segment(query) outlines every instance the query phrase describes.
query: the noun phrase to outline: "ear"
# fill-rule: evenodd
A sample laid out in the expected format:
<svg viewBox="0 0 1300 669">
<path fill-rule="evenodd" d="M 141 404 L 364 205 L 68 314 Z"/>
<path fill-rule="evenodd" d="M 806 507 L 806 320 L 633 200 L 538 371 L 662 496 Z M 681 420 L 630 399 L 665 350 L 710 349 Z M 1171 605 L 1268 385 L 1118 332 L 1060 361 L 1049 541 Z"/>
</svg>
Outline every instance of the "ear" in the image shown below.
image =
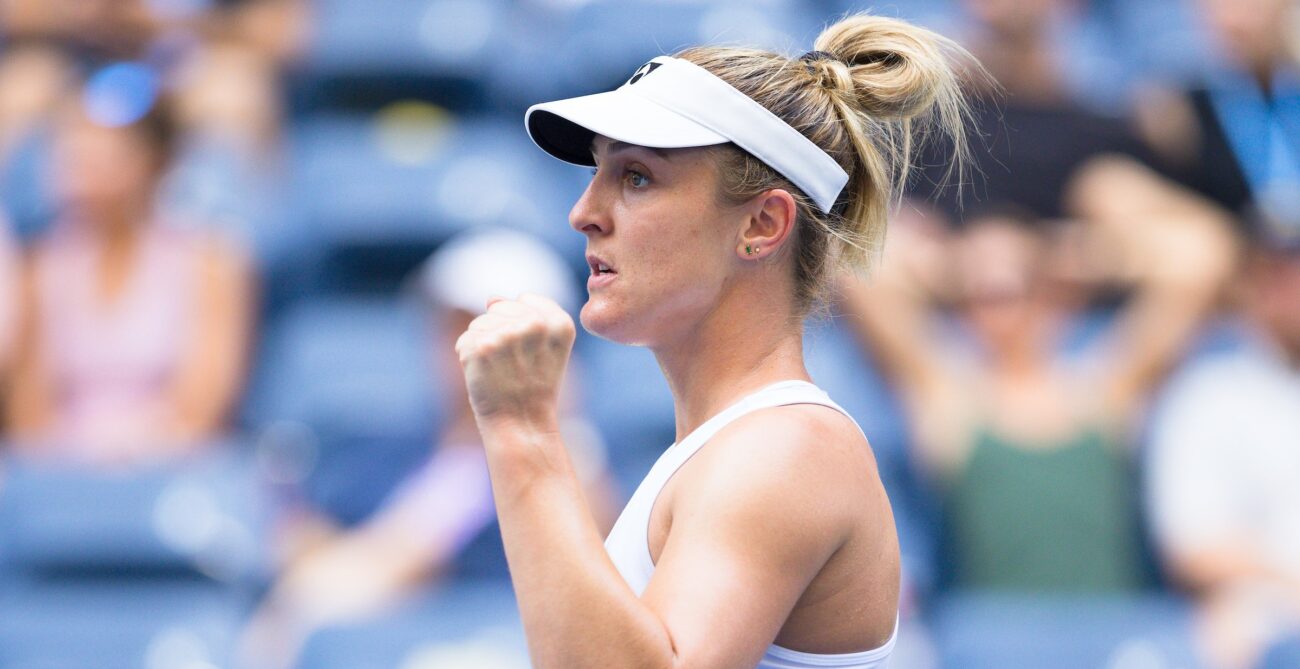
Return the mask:
<svg viewBox="0 0 1300 669">
<path fill-rule="evenodd" d="M 797 220 L 797 207 L 794 197 L 785 189 L 771 189 L 756 196 L 746 207 L 746 218 L 741 228 L 737 254 L 743 260 L 754 260 L 769 257 L 777 253 L 790 236 Z"/>
</svg>

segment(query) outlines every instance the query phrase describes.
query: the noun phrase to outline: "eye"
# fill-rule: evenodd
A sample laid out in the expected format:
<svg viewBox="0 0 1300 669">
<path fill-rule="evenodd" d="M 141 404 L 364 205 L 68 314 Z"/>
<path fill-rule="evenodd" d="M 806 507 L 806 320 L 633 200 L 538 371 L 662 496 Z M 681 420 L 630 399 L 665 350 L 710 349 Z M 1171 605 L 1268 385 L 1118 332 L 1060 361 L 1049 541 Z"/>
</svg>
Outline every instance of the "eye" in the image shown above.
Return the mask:
<svg viewBox="0 0 1300 669">
<path fill-rule="evenodd" d="M 649 184 L 649 178 L 643 174 L 634 170 L 628 170 L 626 173 L 627 182 L 634 188 L 638 189 L 643 188 Z"/>
</svg>

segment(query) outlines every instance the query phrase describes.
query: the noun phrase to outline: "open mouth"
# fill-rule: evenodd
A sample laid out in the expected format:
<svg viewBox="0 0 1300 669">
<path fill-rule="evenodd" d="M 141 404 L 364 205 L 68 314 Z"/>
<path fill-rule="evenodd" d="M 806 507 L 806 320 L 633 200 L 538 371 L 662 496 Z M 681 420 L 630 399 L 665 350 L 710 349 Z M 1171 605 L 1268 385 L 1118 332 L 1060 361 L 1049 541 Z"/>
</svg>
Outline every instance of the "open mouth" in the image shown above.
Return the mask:
<svg viewBox="0 0 1300 669">
<path fill-rule="evenodd" d="M 612 275 L 618 273 L 609 264 L 600 259 L 593 256 L 588 256 L 588 263 L 593 276 Z"/>
</svg>

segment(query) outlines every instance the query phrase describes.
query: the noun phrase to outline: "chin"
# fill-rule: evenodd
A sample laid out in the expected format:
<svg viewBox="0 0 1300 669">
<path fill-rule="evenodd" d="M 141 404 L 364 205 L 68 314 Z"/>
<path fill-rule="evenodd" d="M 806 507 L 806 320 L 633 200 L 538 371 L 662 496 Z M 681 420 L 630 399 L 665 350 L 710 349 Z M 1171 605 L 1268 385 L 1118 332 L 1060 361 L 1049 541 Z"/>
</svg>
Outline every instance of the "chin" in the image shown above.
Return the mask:
<svg viewBox="0 0 1300 669">
<path fill-rule="evenodd" d="M 606 340 L 625 345 L 647 345 L 646 338 L 631 318 L 619 312 L 614 306 L 596 298 L 590 298 L 580 310 L 579 321 L 587 332 Z"/>
</svg>

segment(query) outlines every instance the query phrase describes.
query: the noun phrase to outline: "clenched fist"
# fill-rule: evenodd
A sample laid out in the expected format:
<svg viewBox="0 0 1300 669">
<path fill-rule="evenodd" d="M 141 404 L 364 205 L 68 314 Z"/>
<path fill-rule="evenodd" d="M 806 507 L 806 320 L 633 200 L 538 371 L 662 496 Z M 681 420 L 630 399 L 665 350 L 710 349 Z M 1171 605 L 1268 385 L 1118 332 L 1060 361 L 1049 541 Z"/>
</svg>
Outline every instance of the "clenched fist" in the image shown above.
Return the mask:
<svg viewBox="0 0 1300 669">
<path fill-rule="evenodd" d="M 530 420 L 553 416 L 557 410 L 559 389 L 576 334 L 572 318 L 552 300 L 534 294 L 524 294 L 516 300 L 497 299 L 490 302 L 486 312 L 474 319 L 455 344 L 464 371 L 469 400 L 480 425 L 483 421 L 501 418 Z"/>
</svg>

